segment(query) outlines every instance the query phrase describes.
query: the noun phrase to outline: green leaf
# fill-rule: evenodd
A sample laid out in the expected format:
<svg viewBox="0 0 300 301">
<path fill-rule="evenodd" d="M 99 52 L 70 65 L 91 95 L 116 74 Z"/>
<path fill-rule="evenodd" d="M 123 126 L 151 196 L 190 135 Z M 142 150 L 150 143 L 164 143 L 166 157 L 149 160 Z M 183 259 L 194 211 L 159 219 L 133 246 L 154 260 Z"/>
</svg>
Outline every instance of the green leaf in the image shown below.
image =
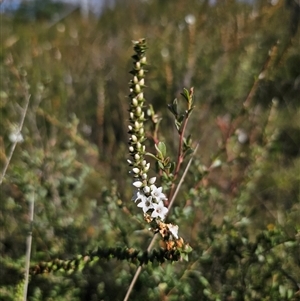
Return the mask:
<svg viewBox="0 0 300 301">
<path fill-rule="evenodd" d="M 189 148 L 185 151 L 184 156 L 185 157 L 186 157 L 192 154 L 193 154 L 194 150 L 191 148 Z"/>
<path fill-rule="evenodd" d="M 158 160 L 158 158 L 154 155 L 151 153 L 147 152 L 147 153 L 144 154 L 148 156 L 149 156 L 156 160 Z"/>
<path fill-rule="evenodd" d="M 164 170 L 164 166 L 159 160 L 158 163 L 159 169 Z"/>
<path fill-rule="evenodd" d="M 176 163 L 175 162 L 171 162 L 170 171 L 172 174 L 175 169 Z"/>
<path fill-rule="evenodd" d="M 159 150 L 163 157 L 163 159 L 166 155 L 166 146 L 164 142 L 159 142 L 157 146 L 157 147 Z"/>
<path fill-rule="evenodd" d="M 179 131 L 181 126 L 181 123 L 176 120 L 175 119 L 175 124 L 177 131 Z"/>
<path fill-rule="evenodd" d="M 178 114 L 177 105 L 178 104 L 177 99 L 174 99 L 173 103 L 172 104 L 168 104 L 168 108 L 177 119 Z"/>
<path fill-rule="evenodd" d="M 155 144 L 155 147 L 157 151 L 157 158 L 158 158 L 162 160 L 163 159 L 163 155 L 161 151 L 158 146 L 158 145 Z"/>
<path fill-rule="evenodd" d="M 190 97 L 189 92 L 186 88 L 183 89 L 183 93 L 180 94 L 185 98 L 188 103 L 189 103 Z"/>
</svg>

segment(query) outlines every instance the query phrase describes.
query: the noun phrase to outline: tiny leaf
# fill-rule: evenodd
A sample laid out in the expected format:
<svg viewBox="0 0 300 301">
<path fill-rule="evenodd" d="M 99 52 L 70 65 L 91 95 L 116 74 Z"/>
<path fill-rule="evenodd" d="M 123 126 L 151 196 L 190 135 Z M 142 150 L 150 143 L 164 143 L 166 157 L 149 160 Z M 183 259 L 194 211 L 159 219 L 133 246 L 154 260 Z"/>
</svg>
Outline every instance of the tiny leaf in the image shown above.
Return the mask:
<svg viewBox="0 0 300 301">
<path fill-rule="evenodd" d="M 157 146 L 160 152 L 161 153 L 163 158 L 166 156 L 166 146 L 164 142 L 159 142 Z"/>
</svg>

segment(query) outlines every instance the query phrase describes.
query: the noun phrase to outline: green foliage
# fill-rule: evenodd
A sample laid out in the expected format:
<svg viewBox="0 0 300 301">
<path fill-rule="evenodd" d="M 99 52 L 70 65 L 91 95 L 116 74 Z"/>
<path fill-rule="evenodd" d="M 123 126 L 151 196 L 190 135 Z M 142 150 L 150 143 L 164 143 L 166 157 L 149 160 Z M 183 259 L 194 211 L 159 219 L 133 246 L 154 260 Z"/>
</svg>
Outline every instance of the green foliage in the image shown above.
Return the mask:
<svg viewBox="0 0 300 301">
<path fill-rule="evenodd" d="M 282 0 L 275 5 L 260 0 L 254 8 L 244 3 L 222 2 L 210 7 L 207 1 L 175 1 L 119 1 L 114 9 L 107 9 L 99 19 L 82 20 L 77 11 L 55 24 L 45 14 L 35 22 L 22 22 L 17 18 L 2 15 L 0 57 L 1 84 L 0 89 L 0 172 L 5 167 L 13 141 L 11 137 L 22 116 L 27 94 L 31 96 L 22 133 L 25 142 L 18 143 L 1 186 L 0 203 L 0 238 L 1 262 L 0 295 L 3 300 L 21 300 L 25 261 L 26 239 L 29 229 L 29 202 L 35 202 L 31 264 L 33 268 L 40 264 L 69 263 L 77 256 L 82 264 L 85 254 L 94 254 L 99 250 L 139 250 L 142 255 L 153 237 L 132 199 L 132 190 L 127 163 L 128 85 L 132 51 L 130 41 L 145 36 L 147 40 L 147 85 L 145 93 L 148 102 L 145 141 L 153 163 L 150 171 L 172 195 L 195 146 L 195 141 L 199 141 L 199 148 L 168 217 L 168 222 L 179 225 L 180 234 L 193 248 L 188 261 L 160 263 L 156 260 L 145 265 L 129 300 L 295 300 L 299 299 L 300 268 L 299 257 L 300 247 L 299 150 L 300 40 L 295 25 L 297 7 L 285 7 Z M 132 261 L 120 261 L 108 254 L 109 260 L 86 260 L 80 270 L 69 274 L 64 271 L 31 276 L 27 300 L 122 300 L 139 263 Z M 188 89 L 180 96 L 178 91 L 194 86 L 194 91 Z"/>
</svg>

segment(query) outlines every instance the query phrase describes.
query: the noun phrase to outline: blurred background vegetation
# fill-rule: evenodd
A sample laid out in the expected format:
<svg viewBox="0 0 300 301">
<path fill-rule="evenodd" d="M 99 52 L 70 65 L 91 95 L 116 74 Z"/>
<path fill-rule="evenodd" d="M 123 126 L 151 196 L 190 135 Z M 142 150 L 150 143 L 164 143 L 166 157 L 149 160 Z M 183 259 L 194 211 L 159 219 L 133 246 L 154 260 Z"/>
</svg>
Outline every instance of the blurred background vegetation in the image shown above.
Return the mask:
<svg viewBox="0 0 300 301">
<path fill-rule="evenodd" d="M 131 200 L 132 188 L 127 163 L 128 83 L 130 79 L 132 41 L 145 36 L 149 47 L 145 97 L 162 119 L 159 138 L 167 144 L 169 155 L 175 161 L 178 139 L 171 115 L 166 106 L 181 94 L 183 87 L 195 89 L 195 107 L 187 130 L 200 146 L 168 220 L 180 226 L 180 233 L 194 249 L 188 262 L 149 264 L 143 270 L 129 300 L 300 300 L 300 200 L 299 196 L 300 160 L 300 39 L 298 27 L 300 13 L 299 2 L 290 0 L 241 2 L 237 1 L 177 0 L 115 1 L 114 6 L 106 7 L 100 15 L 83 16 L 78 9 L 58 3 L 36 1 L 24 3 L 15 13 L 1 14 L 0 159 L 1 172 L 5 165 L 28 99 L 31 94 L 22 133 L 24 141 L 17 145 L 1 187 L 0 238 L 1 261 L 0 300 L 16 300 L 16 286 L 24 274 L 26 242 L 29 226 L 29 202 L 35 202 L 31 265 L 56 258 L 67 259 L 98 247 L 132 247 L 145 250 L 152 238 L 140 212 Z M 27 300 L 122 300 L 137 267 L 132 263 L 112 260 L 101 262 L 71 275 L 56 273 L 32 277 Z M 149 138 L 147 144 L 153 150 L 153 141 Z M 154 163 L 150 174 L 155 175 Z"/>
</svg>

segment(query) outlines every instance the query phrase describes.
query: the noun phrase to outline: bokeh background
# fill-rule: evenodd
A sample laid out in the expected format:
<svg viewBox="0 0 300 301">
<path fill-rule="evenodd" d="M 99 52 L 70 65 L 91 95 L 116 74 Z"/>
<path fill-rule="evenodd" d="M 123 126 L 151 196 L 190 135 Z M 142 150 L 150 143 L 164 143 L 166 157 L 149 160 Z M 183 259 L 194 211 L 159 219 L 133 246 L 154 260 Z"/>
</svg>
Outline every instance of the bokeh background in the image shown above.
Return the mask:
<svg viewBox="0 0 300 301">
<path fill-rule="evenodd" d="M 1 172 L 7 162 L 13 142 L 19 140 L 0 189 L 0 247 L 1 255 L 0 300 L 17 300 L 16 289 L 24 274 L 26 241 L 30 225 L 29 204 L 34 200 L 34 217 L 31 265 L 55 259 L 68 259 L 99 247 L 132 247 L 145 251 L 152 237 L 140 211 L 131 200 L 133 191 L 127 163 L 128 85 L 132 63 L 132 40 L 146 37 L 148 46 L 145 97 L 161 118 L 159 139 L 165 142 L 171 161 L 177 158 L 178 135 L 167 105 L 177 97 L 182 110 L 185 106 L 180 93 L 183 88 L 195 87 L 195 108 L 189 121 L 187 132 L 199 147 L 168 220 L 180 226 L 180 234 L 194 248 L 187 262 L 152 264 L 145 266 L 132 293 L 131 300 L 300 300 L 300 200 L 299 195 L 300 161 L 300 68 L 299 1 L 286 0 L 270 1 L 144 0 L 60 2 L 56 1 L 6 1 L 1 2 L 0 164 Z M 60 272 L 31 277 L 27 300 L 123 300 L 137 266 L 130 262 L 113 260 L 100 262 L 70 275 Z M 16 133 L 29 98 L 29 103 L 21 136 Z M 146 143 L 149 151 L 155 151 L 150 136 Z M 150 174 L 156 175 L 154 162 Z"/>
</svg>

